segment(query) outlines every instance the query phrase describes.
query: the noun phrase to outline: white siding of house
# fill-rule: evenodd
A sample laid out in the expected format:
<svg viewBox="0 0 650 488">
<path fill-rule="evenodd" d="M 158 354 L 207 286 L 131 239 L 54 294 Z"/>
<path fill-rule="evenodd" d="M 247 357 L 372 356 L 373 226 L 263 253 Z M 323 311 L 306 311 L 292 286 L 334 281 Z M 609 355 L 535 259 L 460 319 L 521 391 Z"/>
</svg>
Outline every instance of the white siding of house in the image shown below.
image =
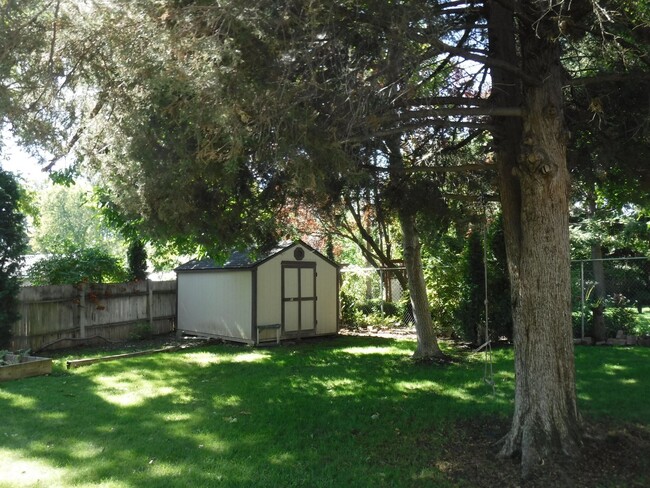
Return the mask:
<svg viewBox="0 0 650 488">
<path fill-rule="evenodd" d="M 252 341 L 252 273 L 248 270 L 239 270 L 235 271 L 214 271 L 183 273 L 178 274 L 178 329 L 186 332 L 247 341 Z"/>
</svg>

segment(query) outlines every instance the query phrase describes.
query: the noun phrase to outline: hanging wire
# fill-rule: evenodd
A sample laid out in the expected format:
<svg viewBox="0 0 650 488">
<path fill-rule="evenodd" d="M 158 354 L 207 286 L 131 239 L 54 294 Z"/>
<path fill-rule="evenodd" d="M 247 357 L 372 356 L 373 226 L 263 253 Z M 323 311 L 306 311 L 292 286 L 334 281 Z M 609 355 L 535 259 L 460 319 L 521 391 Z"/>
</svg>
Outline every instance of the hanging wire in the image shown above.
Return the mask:
<svg viewBox="0 0 650 488">
<path fill-rule="evenodd" d="M 488 272 L 487 259 L 488 234 L 487 230 L 488 226 L 487 203 L 485 196 L 481 196 L 478 202 L 482 205 L 483 213 L 483 223 L 482 228 L 483 232 L 483 255 L 484 277 L 484 309 L 485 341 L 482 345 L 475 350 L 475 353 L 485 349 L 484 368 L 484 372 L 483 381 L 492 387 L 492 394 L 495 395 L 495 385 L 493 367 L 493 360 L 491 342 L 489 331 L 489 318 L 488 314 L 489 310 L 488 287 Z"/>
</svg>

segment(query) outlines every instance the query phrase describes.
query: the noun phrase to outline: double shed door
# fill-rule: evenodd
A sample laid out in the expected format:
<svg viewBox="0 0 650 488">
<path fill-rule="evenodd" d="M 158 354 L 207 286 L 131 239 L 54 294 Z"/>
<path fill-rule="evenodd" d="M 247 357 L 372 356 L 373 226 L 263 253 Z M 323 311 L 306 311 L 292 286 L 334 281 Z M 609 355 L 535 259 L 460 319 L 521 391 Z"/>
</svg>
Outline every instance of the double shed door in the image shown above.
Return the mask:
<svg viewBox="0 0 650 488">
<path fill-rule="evenodd" d="M 304 331 L 314 332 L 317 323 L 316 314 L 316 263 L 304 262 L 282 262 L 282 321 L 285 333 L 294 333 L 299 334 Z"/>
</svg>

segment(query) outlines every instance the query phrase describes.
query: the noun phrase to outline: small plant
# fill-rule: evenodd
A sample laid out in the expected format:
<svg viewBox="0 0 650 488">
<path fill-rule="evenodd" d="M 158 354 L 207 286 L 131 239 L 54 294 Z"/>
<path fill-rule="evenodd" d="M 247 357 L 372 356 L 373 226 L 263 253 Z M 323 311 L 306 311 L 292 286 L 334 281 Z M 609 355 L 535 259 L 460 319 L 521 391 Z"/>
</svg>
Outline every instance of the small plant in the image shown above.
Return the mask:
<svg viewBox="0 0 650 488">
<path fill-rule="evenodd" d="M 647 312 L 636 316 L 636 325 L 634 326 L 633 333 L 638 336 L 645 337 L 650 337 L 650 312 Z"/>
<path fill-rule="evenodd" d="M 139 322 L 134 325 L 129 337 L 132 340 L 144 340 L 152 338 L 153 333 L 151 325 L 147 322 Z"/>
<path fill-rule="evenodd" d="M 5 366 L 24 363 L 31 353 L 31 349 L 25 349 L 27 350 L 20 351 L 14 354 L 7 350 L 0 350 L 0 366 Z"/>
<path fill-rule="evenodd" d="M 623 294 L 615 294 L 608 298 L 606 302 L 608 306 L 605 311 L 605 318 L 609 335 L 616 335 L 617 331 L 621 330 L 626 334 L 630 334 L 634 332 L 637 320 L 637 313 L 632 308 L 629 300 Z"/>
</svg>

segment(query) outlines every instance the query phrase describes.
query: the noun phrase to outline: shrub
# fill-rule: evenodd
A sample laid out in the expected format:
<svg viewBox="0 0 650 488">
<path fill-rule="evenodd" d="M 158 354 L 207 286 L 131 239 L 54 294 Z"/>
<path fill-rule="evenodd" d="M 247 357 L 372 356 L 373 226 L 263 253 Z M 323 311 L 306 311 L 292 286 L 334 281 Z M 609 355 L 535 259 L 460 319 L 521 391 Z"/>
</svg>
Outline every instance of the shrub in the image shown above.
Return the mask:
<svg viewBox="0 0 650 488">
<path fill-rule="evenodd" d="M 609 336 L 614 337 L 619 329 L 628 334 L 632 334 L 636 325 L 637 314 L 635 310 L 631 308 L 630 302 L 623 294 L 617 294 L 610 297 L 606 300 L 606 308 L 604 312 L 605 322 Z"/>
<path fill-rule="evenodd" d="M 139 322 L 134 325 L 129 337 L 132 340 L 143 340 L 151 338 L 153 335 L 153 331 L 150 323 L 146 322 Z"/>
<path fill-rule="evenodd" d="M 77 284 L 82 282 L 97 283 L 118 283 L 128 280 L 128 274 L 121 264 L 119 259 L 98 248 L 88 248 L 65 255 L 54 255 L 39 261 L 32 266 L 28 273 L 29 280 L 35 285 Z"/>
<path fill-rule="evenodd" d="M 355 301 L 353 297 L 349 294 L 341 290 L 340 297 L 341 317 L 343 324 L 348 325 L 352 325 L 356 323 L 356 313 Z"/>
<path fill-rule="evenodd" d="M 17 297 L 20 285 L 20 271 L 27 242 L 24 216 L 18 211 L 18 203 L 20 196 L 20 189 L 13 175 L 0 169 L 0 346 L 4 347 L 9 345 L 13 323 L 19 318 Z"/>
</svg>

